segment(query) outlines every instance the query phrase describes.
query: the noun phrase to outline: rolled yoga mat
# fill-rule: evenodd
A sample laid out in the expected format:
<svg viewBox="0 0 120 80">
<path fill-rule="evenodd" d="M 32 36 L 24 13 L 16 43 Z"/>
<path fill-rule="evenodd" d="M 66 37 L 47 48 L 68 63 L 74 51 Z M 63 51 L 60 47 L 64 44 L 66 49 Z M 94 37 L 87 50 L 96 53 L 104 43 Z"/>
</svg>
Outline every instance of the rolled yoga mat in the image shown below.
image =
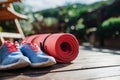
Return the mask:
<svg viewBox="0 0 120 80">
<path fill-rule="evenodd" d="M 77 56 L 79 52 L 79 44 L 75 36 L 71 34 L 67 33 L 56 33 L 54 34 L 43 34 L 33 35 L 26 38 L 25 40 L 29 42 L 35 43 L 40 47 L 42 51 L 46 53 L 48 55 L 53 56 L 56 60 L 58 62 L 65 63 L 69 63 L 74 60 Z"/>
</svg>

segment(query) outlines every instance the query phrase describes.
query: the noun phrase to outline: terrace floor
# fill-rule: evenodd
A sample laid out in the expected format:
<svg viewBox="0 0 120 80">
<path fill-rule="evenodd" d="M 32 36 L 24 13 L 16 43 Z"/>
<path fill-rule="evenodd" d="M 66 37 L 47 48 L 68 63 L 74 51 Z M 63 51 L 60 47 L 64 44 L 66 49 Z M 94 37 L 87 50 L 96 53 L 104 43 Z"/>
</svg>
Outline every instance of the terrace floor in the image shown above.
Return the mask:
<svg viewBox="0 0 120 80">
<path fill-rule="evenodd" d="M 50 67 L 42 68 L 32 68 L 28 67 L 21 69 L 6 71 L 0 71 L 0 80 L 120 80 L 120 51 L 118 50 L 102 49 L 98 48 L 94 48 L 87 46 L 80 46 L 80 49 L 78 57 L 75 60 L 68 64 L 61 64 L 59 63 Z"/>
</svg>

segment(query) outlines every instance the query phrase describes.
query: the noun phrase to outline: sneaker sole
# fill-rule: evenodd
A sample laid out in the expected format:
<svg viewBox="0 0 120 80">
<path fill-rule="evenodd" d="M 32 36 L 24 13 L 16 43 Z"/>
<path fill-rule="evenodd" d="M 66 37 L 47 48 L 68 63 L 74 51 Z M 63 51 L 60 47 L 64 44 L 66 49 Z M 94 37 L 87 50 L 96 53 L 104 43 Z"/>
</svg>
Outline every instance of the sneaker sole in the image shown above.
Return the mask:
<svg viewBox="0 0 120 80">
<path fill-rule="evenodd" d="M 6 65 L 0 65 L 0 70 L 5 70 L 16 69 L 26 67 L 30 65 L 30 62 L 28 58 L 26 57 L 25 57 L 21 59 L 17 62 L 12 64 Z"/>
<path fill-rule="evenodd" d="M 56 64 L 56 63 L 55 59 L 50 59 L 46 62 L 38 63 L 31 63 L 31 65 L 30 66 L 34 68 L 37 67 L 41 67 L 39 68 L 51 66 L 55 64 Z"/>
</svg>

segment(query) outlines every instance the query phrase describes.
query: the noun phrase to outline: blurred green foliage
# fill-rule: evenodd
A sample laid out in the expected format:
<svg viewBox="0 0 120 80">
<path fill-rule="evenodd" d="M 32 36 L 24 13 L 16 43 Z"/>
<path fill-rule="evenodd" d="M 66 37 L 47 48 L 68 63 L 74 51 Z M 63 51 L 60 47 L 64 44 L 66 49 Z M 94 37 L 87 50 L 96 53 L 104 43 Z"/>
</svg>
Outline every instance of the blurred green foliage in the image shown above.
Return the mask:
<svg viewBox="0 0 120 80">
<path fill-rule="evenodd" d="M 45 24 L 49 27 L 50 27 L 57 22 L 57 19 L 52 17 L 47 17 L 49 18 L 45 18 Z"/>
<path fill-rule="evenodd" d="M 84 20 L 89 20 L 96 19 L 98 15 L 96 13 L 88 15 L 84 15 L 86 14 L 93 11 L 98 8 L 109 4 L 113 1 L 111 0 L 107 0 L 105 1 L 97 2 L 93 4 L 89 5 L 81 4 L 69 4 L 65 6 L 55 8 L 43 10 L 41 11 L 33 12 L 33 14 L 38 14 L 42 15 L 45 19 L 50 17 L 53 18 L 57 19 L 59 23 L 63 24 L 64 22 L 64 30 L 65 30 L 64 32 L 72 33 L 73 34 L 78 38 L 84 39 L 84 37 L 86 34 L 86 30 L 89 26 L 84 24 Z M 96 25 L 95 27 L 97 27 Z"/>
<path fill-rule="evenodd" d="M 104 21 L 101 25 L 102 26 L 98 28 L 98 31 L 100 35 L 104 35 L 104 38 L 120 38 L 120 18 L 118 17 L 113 17 L 111 18 L 110 18 Z"/>
<path fill-rule="evenodd" d="M 16 25 L 14 23 L 13 21 L 2 21 L 0 22 L 1 32 L 16 32 L 16 31 L 15 27 L 11 27 Z"/>
<path fill-rule="evenodd" d="M 24 13 L 25 11 L 23 10 L 25 10 L 24 6 L 25 8 L 24 4 L 20 3 L 16 2 L 18 3 L 14 3 L 13 6 L 16 12 L 20 13 Z"/>
<path fill-rule="evenodd" d="M 20 23 L 25 35 L 29 35 L 34 33 L 35 31 L 33 33 L 33 27 L 31 23 L 37 20 L 41 21 L 43 20 L 48 27 L 53 27 L 50 25 L 56 24 L 54 23 L 59 23 L 58 26 L 64 28 L 63 30 L 65 30 L 62 32 L 66 32 L 74 34 L 77 38 L 84 39 L 84 37 L 86 34 L 86 29 L 88 29 L 90 25 L 93 26 L 94 27 L 99 27 L 97 26 L 96 26 L 94 22 L 93 25 L 92 25 L 91 24 L 90 20 L 95 20 L 97 19 L 99 15 L 96 13 L 94 13 L 90 14 L 89 13 L 93 12 L 95 10 L 107 5 L 111 4 L 114 0 L 102 0 L 104 1 L 94 3 L 94 4 L 87 5 L 85 4 L 75 3 L 77 4 L 68 4 L 68 5 L 55 8 L 45 9 L 47 10 L 42 10 L 34 12 L 31 10 L 33 10 L 32 7 L 25 5 L 23 1 L 23 3 L 14 3 L 14 5 L 13 5 L 15 9 L 15 11 L 16 11 L 23 14 L 27 15 L 29 19 L 27 20 L 20 20 Z M 6 28 L 5 25 L 12 26 L 14 25 L 10 23 L 8 25 L 8 22 L 3 24 L 2 21 L 0 24 L 5 31 L 7 31 L 7 29 L 14 31 L 12 30 L 15 30 L 9 27 Z M 111 10 L 106 10 L 108 11 L 104 13 L 107 15 L 109 15 L 111 16 L 110 14 L 112 10 L 110 9 Z M 98 28 L 98 32 L 102 30 L 100 29 L 103 29 L 103 26 L 102 28 L 101 26 L 99 30 Z M 106 22 L 105 22 L 101 25 L 104 26 L 105 26 Z M 87 25 L 84 23 L 88 21 Z M 87 15 L 85 14 L 89 14 L 89 15 Z M 118 34 L 117 31 L 116 34 Z M 42 26 L 37 26 L 40 27 Z M 37 28 L 40 29 L 42 28 Z M 90 24 L 88 24 L 89 22 Z"/>
<path fill-rule="evenodd" d="M 3 30 L 1 25 L 0 28 L 0 32 L 4 31 Z"/>
</svg>

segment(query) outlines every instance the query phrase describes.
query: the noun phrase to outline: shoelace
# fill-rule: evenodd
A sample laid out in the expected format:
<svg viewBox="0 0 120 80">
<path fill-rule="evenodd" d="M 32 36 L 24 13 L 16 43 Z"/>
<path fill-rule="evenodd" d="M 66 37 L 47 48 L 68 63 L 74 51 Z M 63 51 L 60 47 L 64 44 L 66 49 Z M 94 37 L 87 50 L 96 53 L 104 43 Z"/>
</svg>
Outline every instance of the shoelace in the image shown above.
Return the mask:
<svg viewBox="0 0 120 80">
<path fill-rule="evenodd" d="M 17 42 L 13 43 L 10 41 L 5 41 L 4 43 L 8 49 L 8 52 L 14 52 L 18 50 L 18 46 L 19 44 Z"/>
<path fill-rule="evenodd" d="M 41 50 L 39 48 L 36 44 L 30 43 L 30 44 L 30 48 L 33 50 L 37 52 Z"/>
<path fill-rule="evenodd" d="M 37 44 L 33 43 L 25 42 L 27 41 L 22 41 L 21 45 L 22 43 L 22 45 L 26 43 L 30 44 L 30 48 L 36 52 L 40 51 L 40 49 Z"/>
</svg>

